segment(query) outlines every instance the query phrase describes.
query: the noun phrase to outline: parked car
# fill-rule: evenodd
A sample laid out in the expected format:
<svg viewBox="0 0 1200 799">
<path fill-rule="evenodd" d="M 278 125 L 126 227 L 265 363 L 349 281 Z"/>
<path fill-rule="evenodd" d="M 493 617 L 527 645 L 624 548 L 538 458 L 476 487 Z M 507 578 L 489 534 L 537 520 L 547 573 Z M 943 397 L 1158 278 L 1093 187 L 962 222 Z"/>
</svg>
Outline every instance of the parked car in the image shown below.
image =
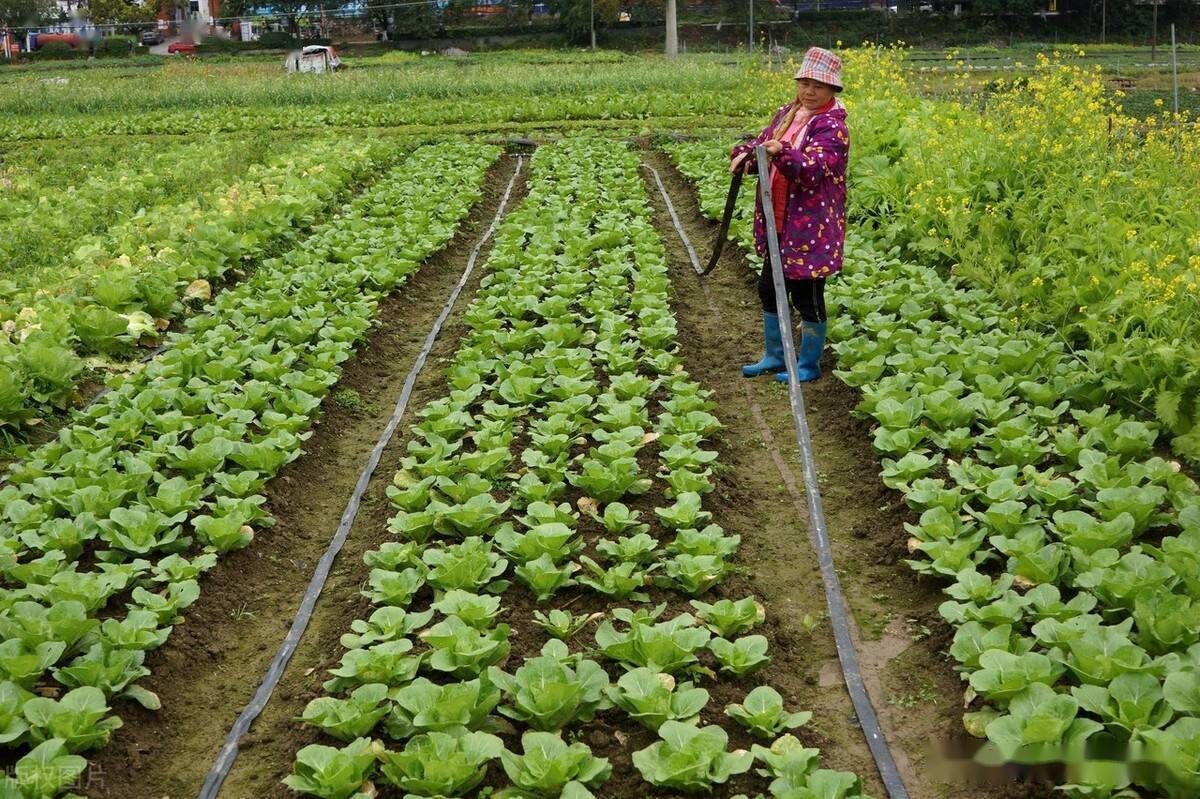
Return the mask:
<svg viewBox="0 0 1200 799">
<path fill-rule="evenodd" d="M 195 52 L 196 46 L 194 42 L 184 39 L 180 39 L 169 44 L 167 50 L 168 54 L 177 54 L 181 53 L 188 54 Z"/>
<path fill-rule="evenodd" d="M 164 40 L 163 33 L 156 29 L 143 31 L 140 36 L 140 44 L 144 46 L 150 46 L 162 44 Z"/>
</svg>

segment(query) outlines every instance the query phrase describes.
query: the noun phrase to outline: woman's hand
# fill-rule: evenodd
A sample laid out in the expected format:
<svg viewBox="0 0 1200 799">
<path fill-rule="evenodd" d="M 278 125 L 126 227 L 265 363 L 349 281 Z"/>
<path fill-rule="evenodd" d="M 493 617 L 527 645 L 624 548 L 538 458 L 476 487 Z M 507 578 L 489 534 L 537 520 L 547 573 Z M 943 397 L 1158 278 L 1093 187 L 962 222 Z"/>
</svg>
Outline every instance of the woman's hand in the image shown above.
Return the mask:
<svg viewBox="0 0 1200 799">
<path fill-rule="evenodd" d="M 739 169 L 743 169 L 749 165 L 745 163 L 748 153 L 743 153 L 731 159 L 729 170 L 730 174 L 735 174 Z"/>
<path fill-rule="evenodd" d="M 782 142 L 778 140 L 772 139 L 764 142 L 763 146 L 769 155 L 773 157 L 782 152 L 783 146 Z"/>
</svg>

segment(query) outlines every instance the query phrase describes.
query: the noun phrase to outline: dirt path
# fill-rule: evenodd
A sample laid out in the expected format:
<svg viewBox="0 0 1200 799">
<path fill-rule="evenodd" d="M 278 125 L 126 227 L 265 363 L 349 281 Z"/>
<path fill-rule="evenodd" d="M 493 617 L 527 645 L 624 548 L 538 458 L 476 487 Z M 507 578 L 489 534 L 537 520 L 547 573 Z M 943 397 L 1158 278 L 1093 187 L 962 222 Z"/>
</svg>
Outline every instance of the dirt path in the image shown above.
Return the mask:
<svg viewBox="0 0 1200 799">
<path fill-rule="evenodd" d="M 492 220 L 517 159 L 505 157 L 489 171 L 483 198 L 446 248 L 425 264 L 396 295 L 382 302 L 376 320 L 379 325 L 328 396 L 306 452 L 267 486 L 268 505 L 278 523 L 258 536 L 251 547 L 224 557 L 202 582 L 202 595 L 166 645 L 146 661 L 153 673 L 142 684 L 162 697 L 164 709 L 152 713 L 126 703 L 118 709 L 126 724 L 95 759 L 89 795 L 93 799 L 183 799 L 195 796 L 236 716 L 251 697 L 292 620 L 316 562 L 328 544 L 367 457 L 391 415 L 393 405 L 423 341 L 465 265 L 470 251 Z M 377 546 L 386 533 L 388 509 L 384 490 L 402 453 L 401 441 L 395 440 L 385 453 L 351 535 L 337 561 L 308 632 L 276 697 L 255 729 L 291 729 L 297 673 L 340 654 L 335 640 L 366 605 L 359 597 L 362 552 Z M 243 742 L 241 758 L 221 795 L 241 799 L 262 796 L 289 769 L 297 743 L 252 731 Z M 453 353 L 463 330 L 457 320 L 481 273 L 477 270 L 446 324 L 415 387 L 410 408 L 417 408 L 442 389 L 441 364 Z"/>
<path fill-rule="evenodd" d="M 849 414 L 858 400 L 853 391 L 829 374 L 835 364 L 827 352 L 824 379 L 803 387 L 829 533 L 842 586 L 857 626 L 857 647 L 868 690 L 911 796 L 921 799 L 983 799 L 992 789 L 964 783 L 962 776 L 949 774 L 939 765 L 943 752 L 961 748 L 962 685 L 946 652 L 952 633 L 936 612 L 942 597 L 934 585 L 920 580 L 903 562 L 906 536 L 902 522 L 914 520 L 898 495 L 881 484 L 867 426 Z M 827 767 L 855 770 L 869 782 L 875 795 L 884 795 L 843 686 L 826 612 L 816 560 L 807 538 L 807 513 L 796 513 L 747 405 L 746 382 L 737 369 L 761 356 L 761 313 L 750 265 L 736 247 L 728 245 L 715 271 L 705 281 L 722 314 L 715 319 L 684 249 L 651 182 L 660 230 L 670 253 L 679 322 L 688 367 L 718 393 L 726 440 L 747 462 L 731 464 L 746 505 L 771 521 L 757 530 L 743 530 L 743 559 L 753 565 L 753 582 L 778 623 L 805 644 L 776 652 L 774 668 L 783 665 L 793 676 L 785 696 L 813 712 L 825 740 L 818 741 Z M 717 226 L 701 217 L 693 187 L 660 153 L 647 151 L 646 160 L 660 172 L 680 218 L 702 261 L 706 259 Z M 799 481 L 800 465 L 786 389 L 769 379 L 749 381 L 750 392 L 788 465 Z M 810 634 L 802 620 L 806 612 L 820 621 Z"/>
</svg>

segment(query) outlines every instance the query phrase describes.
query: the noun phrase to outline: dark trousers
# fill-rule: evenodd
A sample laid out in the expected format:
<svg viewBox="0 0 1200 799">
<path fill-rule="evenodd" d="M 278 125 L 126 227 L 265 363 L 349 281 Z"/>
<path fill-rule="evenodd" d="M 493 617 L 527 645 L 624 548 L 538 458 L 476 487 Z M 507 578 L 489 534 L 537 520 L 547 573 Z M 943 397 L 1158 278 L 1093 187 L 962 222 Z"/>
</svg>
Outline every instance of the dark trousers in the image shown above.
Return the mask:
<svg viewBox="0 0 1200 799">
<path fill-rule="evenodd" d="M 812 323 L 818 323 L 827 321 L 824 292 L 826 278 L 790 279 L 785 277 L 785 285 L 792 304 L 803 320 Z M 777 313 L 776 297 L 772 272 L 769 262 L 765 260 L 758 282 L 758 291 L 764 312 L 773 314 Z"/>
</svg>

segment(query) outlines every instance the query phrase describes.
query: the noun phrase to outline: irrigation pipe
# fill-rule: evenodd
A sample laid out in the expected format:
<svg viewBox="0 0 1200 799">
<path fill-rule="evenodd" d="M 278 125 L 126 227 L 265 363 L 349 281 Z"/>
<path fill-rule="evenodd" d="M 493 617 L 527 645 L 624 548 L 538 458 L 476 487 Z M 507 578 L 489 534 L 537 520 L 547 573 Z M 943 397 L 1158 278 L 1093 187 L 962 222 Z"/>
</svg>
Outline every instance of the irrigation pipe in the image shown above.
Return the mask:
<svg viewBox="0 0 1200 799">
<path fill-rule="evenodd" d="M 280 645 L 254 696 L 235 721 L 198 794 L 199 799 L 215 799 L 238 756 L 240 741 L 267 705 L 284 673 L 308 625 L 332 567 L 354 524 L 367 488 L 386 448 L 391 441 L 406 411 L 415 383 L 452 308 L 471 276 L 481 250 L 497 229 L 525 160 L 523 156 L 518 156 L 517 166 L 506 188 L 491 224 L 471 251 L 465 269 L 425 339 L 422 348 L 406 378 L 390 419 L 375 444 L 343 512 L 339 525 L 327 549 L 318 562 L 303 599 L 287 635 Z"/>
<path fill-rule="evenodd" d="M 908 799 L 908 793 L 880 725 L 879 720 L 866 688 L 850 628 L 846 602 L 835 567 L 821 500 L 813 450 L 801 388 L 795 374 L 796 356 L 791 331 L 791 319 L 774 228 L 774 218 L 765 181 L 760 181 L 760 194 L 763 200 L 778 312 L 781 322 L 789 380 L 789 394 L 796 435 L 802 455 L 802 474 L 812 542 L 817 554 L 836 647 L 844 681 L 861 728 L 888 796 L 892 799 Z M 800 501 L 800 493 L 790 470 L 774 443 L 774 437 L 748 387 L 743 384 L 742 389 L 762 435 L 793 499 Z M 704 271 L 657 170 L 649 164 L 643 164 L 653 176 L 678 235 L 698 276 L 702 276 Z M 702 279 L 701 287 L 710 308 L 718 317 L 723 315 Z M 768 174 L 765 152 L 760 146 L 756 151 L 760 175 Z"/>
</svg>

